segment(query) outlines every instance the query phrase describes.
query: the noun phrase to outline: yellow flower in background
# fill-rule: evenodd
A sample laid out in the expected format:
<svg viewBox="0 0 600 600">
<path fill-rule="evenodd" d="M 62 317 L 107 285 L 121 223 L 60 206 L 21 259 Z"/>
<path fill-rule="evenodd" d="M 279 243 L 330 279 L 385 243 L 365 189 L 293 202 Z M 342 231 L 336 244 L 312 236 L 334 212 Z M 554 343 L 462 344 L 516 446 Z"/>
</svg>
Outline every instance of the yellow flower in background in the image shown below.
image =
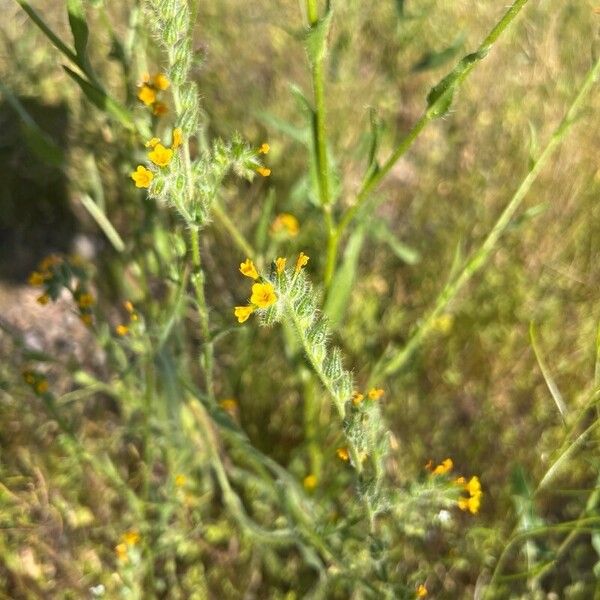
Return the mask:
<svg viewBox="0 0 600 600">
<path fill-rule="evenodd" d="M 140 535 L 137 531 L 133 530 L 128 530 L 123 534 L 122 538 L 122 542 L 129 546 L 133 546 L 137 545 L 140 540 Z"/>
<path fill-rule="evenodd" d="M 152 104 L 153 114 L 156 116 L 163 116 L 168 113 L 168 108 L 166 104 L 162 102 L 158 101 L 157 101 Z"/>
<path fill-rule="evenodd" d="M 239 306 L 234 308 L 234 314 L 237 319 L 239 323 L 244 323 L 250 316 L 254 311 L 254 307 L 249 305 L 247 306 Z"/>
<path fill-rule="evenodd" d="M 276 270 L 278 274 L 282 274 L 285 269 L 286 264 L 288 259 L 280 257 L 275 260 Z"/>
<path fill-rule="evenodd" d="M 349 453 L 347 448 L 343 447 L 336 449 L 336 454 L 339 459 L 345 462 L 348 462 L 350 457 L 349 458 Z"/>
<path fill-rule="evenodd" d="M 373 400 L 375 401 L 380 399 L 384 394 L 385 393 L 383 389 L 377 388 L 371 388 L 373 389 L 369 390 L 368 395 L 369 399 Z"/>
<path fill-rule="evenodd" d="M 481 495 L 482 494 L 480 481 L 477 476 L 473 476 L 469 481 L 467 485 L 467 490 L 471 496 Z"/>
<path fill-rule="evenodd" d="M 153 148 L 158 144 L 160 143 L 160 139 L 156 137 L 154 137 L 145 143 L 145 146 L 149 148 Z"/>
<path fill-rule="evenodd" d="M 270 176 L 272 170 L 266 167 L 262 166 L 256 169 L 256 172 L 260 174 L 261 176 L 266 177 Z"/>
<path fill-rule="evenodd" d="M 177 149 L 182 144 L 183 138 L 183 134 L 182 129 L 178 127 L 173 130 L 172 137 L 172 147 L 173 149 Z"/>
<path fill-rule="evenodd" d="M 39 394 L 43 394 L 47 392 L 49 388 L 49 386 L 48 381 L 44 378 L 42 378 L 36 383 L 34 387 L 35 391 Z"/>
<path fill-rule="evenodd" d="M 314 474 L 310 474 L 305 477 L 303 481 L 303 485 L 306 490 L 311 491 L 315 489 L 317 485 L 318 481 L 316 476 Z"/>
<path fill-rule="evenodd" d="M 297 273 L 304 267 L 306 266 L 310 259 L 311 258 L 303 253 L 305 252 L 300 252 L 300 254 L 296 262 L 295 271 Z"/>
<path fill-rule="evenodd" d="M 294 238 L 299 232 L 299 228 L 300 228 L 298 220 L 294 215 L 287 213 L 282 213 L 276 216 L 276 217 L 271 225 L 271 232 L 274 233 L 284 232 Z"/>
<path fill-rule="evenodd" d="M 259 275 L 253 262 L 251 259 L 247 258 L 245 261 L 240 264 L 239 271 L 245 276 L 254 279 L 258 279 Z"/>
<path fill-rule="evenodd" d="M 268 154 L 270 150 L 270 146 L 268 143 L 264 143 L 259 147 L 258 152 L 261 154 Z"/>
<path fill-rule="evenodd" d="M 128 560 L 127 545 L 125 543 L 121 543 L 116 546 L 115 547 L 115 553 L 118 559 L 122 562 L 128 562 Z"/>
<path fill-rule="evenodd" d="M 94 297 L 89 293 L 83 293 L 78 296 L 77 301 L 79 307 L 82 308 L 88 308 L 94 305 Z"/>
<path fill-rule="evenodd" d="M 442 334 L 446 334 L 450 332 L 453 326 L 454 322 L 454 316 L 446 313 L 439 316 L 433 321 L 432 326 L 432 331 L 438 332 Z"/>
<path fill-rule="evenodd" d="M 268 283 L 255 283 L 252 287 L 251 303 L 260 308 L 267 308 L 276 302 L 277 298 L 272 284 Z"/>
<path fill-rule="evenodd" d="M 451 458 L 446 458 L 441 464 L 437 465 L 433 471 L 433 475 L 443 475 L 449 472 L 453 469 L 454 465 Z"/>
<path fill-rule="evenodd" d="M 141 87 L 137 97 L 142 102 L 147 106 L 150 106 L 154 104 L 156 100 L 156 91 L 149 86 L 145 84 L 141 86 Z"/>
<path fill-rule="evenodd" d="M 41 294 L 36 300 L 39 304 L 43 306 L 48 304 L 50 300 L 50 298 L 48 294 Z"/>
<path fill-rule="evenodd" d="M 169 80 L 165 74 L 161 73 L 155 75 L 153 79 L 154 86 L 158 89 L 163 91 L 168 89 L 171 85 Z"/>
<path fill-rule="evenodd" d="M 463 480 L 460 482 L 465 489 L 469 494 L 469 498 L 463 497 L 458 500 L 458 506 L 461 510 L 470 512 L 475 515 L 479 511 L 481 504 L 481 500 L 483 493 L 481 488 L 481 484 L 477 476 L 472 476 L 468 483 L 464 483 L 464 478 L 458 478 Z"/>
<path fill-rule="evenodd" d="M 154 176 L 152 172 L 140 164 L 135 171 L 131 173 L 131 177 L 135 183 L 137 188 L 148 188 Z"/>
<path fill-rule="evenodd" d="M 219 403 L 220 407 L 231 415 L 235 415 L 238 407 L 238 404 L 236 400 L 232 398 L 228 398 L 220 401 Z"/>
<path fill-rule="evenodd" d="M 170 162 L 173 156 L 173 150 L 171 149 L 165 148 L 162 144 L 158 143 L 151 152 L 148 153 L 148 157 L 152 162 L 158 166 L 163 167 L 167 166 Z"/>
<path fill-rule="evenodd" d="M 93 316 L 88 313 L 84 313 L 79 315 L 79 317 L 81 321 L 85 326 L 90 327 L 92 326 L 93 322 Z"/>
<path fill-rule="evenodd" d="M 122 337 L 128 334 L 129 330 L 130 329 L 126 326 L 128 325 L 121 324 L 117 326 L 116 325 L 115 330 L 116 334 Z"/>
<path fill-rule="evenodd" d="M 416 590 L 416 594 L 417 598 L 424 598 L 428 595 L 428 591 L 425 585 L 421 584 L 420 584 Z"/>
<path fill-rule="evenodd" d="M 39 286 L 43 284 L 45 280 L 46 279 L 42 273 L 35 271 L 29 275 L 28 280 L 29 285 L 34 286 Z"/>
<path fill-rule="evenodd" d="M 183 474 L 177 474 L 174 481 L 176 487 L 181 488 L 185 486 L 187 482 L 187 477 Z"/>
</svg>

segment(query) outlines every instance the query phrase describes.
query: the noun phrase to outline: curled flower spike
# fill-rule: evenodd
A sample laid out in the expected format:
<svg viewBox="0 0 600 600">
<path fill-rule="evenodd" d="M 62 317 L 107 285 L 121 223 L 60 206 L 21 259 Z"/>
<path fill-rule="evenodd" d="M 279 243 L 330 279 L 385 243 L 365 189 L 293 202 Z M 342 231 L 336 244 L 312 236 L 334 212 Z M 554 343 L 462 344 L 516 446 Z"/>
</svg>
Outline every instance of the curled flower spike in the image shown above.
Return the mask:
<svg viewBox="0 0 600 600">
<path fill-rule="evenodd" d="M 239 323 L 244 323 L 250 316 L 254 311 L 254 306 L 239 306 L 234 308 L 234 314 L 237 319 Z"/>
<path fill-rule="evenodd" d="M 158 89 L 163 91 L 168 89 L 171 85 L 169 80 L 165 74 L 161 73 L 155 75 L 153 79 L 154 86 Z"/>
<path fill-rule="evenodd" d="M 148 158 L 155 164 L 160 167 L 166 167 L 170 162 L 173 156 L 173 150 L 171 149 L 165 148 L 162 144 L 158 143 L 151 152 L 148 153 Z"/>
<path fill-rule="evenodd" d="M 276 217 L 271 225 L 271 232 L 274 233 L 285 232 L 290 236 L 295 237 L 299 232 L 299 228 L 300 228 L 298 220 L 294 215 L 287 213 L 281 213 Z"/>
<path fill-rule="evenodd" d="M 277 298 L 272 283 L 255 283 L 252 287 L 251 303 L 260 308 L 267 308 L 276 302 Z"/>
<path fill-rule="evenodd" d="M 172 137 L 172 149 L 176 149 L 180 146 L 181 146 L 183 139 L 183 134 L 182 129 L 178 127 L 173 130 Z"/>
<path fill-rule="evenodd" d="M 308 491 L 313 491 L 316 487 L 318 482 L 317 477 L 313 474 L 309 474 L 304 478 L 303 483 L 304 488 Z"/>
<path fill-rule="evenodd" d="M 280 257 L 275 260 L 275 262 L 276 270 L 278 274 L 282 274 L 285 269 L 286 264 L 288 259 Z"/>
<path fill-rule="evenodd" d="M 436 466 L 432 473 L 434 475 L 443 475 L 451 471 L 454 467 L 453 462 L 451 458 L 446 458 L 442 463 Z"/>
<path fill-rule="evenodd" d="M 137 97 L 142 102 L 147 106 L 150 106 L 154 104 L 156 100 L 156 91 L 149 86 L 145 84 L 142 85 Z"/>
<path fill-rule="evenodd" d="M 385 393 L 383 389 L 376 388 L 372 388 L 368 393 L 369 399 L 373 400 L 375 401 L 380 399 L 384 394 Z"/>
<path fill-rule="evenodd" d="M 152 172 L 140 164 L 135 171 L 131 173 L 131 177 L 135 183 L 137 188 L 148 188 L 154 176 Z"/>
<path fill-rule="evenodd" d="M 305 267 L 310 259 L 311 258 L 304 254 L 304 252 L 300 252 L 300 254 L 296 262 L 295 271 L 297 273 L 304 267 Z"/>
<path fill-rule="evenodd" d="M 348 462 L 350 457 L 349 458 L 349 453 L 347 448 L 343 447 L 336 449 L 336 454 L 339 459 L 345 462 Z"/>
<path fill-rule="evenodd" d="M 145 146 L 149 148 L 153 148 L 158 144 L 160 143 L 160 139 L 156 137 L 154 137 L 145 143 Z"/>
<path fill-rule="evenodd" d="M 261 175 L 261 176 L 266 177 L 270 176 L 272 170 L 266 167 L 262 166 L 256 169 L 256 172 Z"/>
<path fill-rule="evenodd" d="M 259 147 L 258 152 L 261 154 L 268 154 L 270 150 L 270 146 L 268 143 L 264 143 Z"/>
<path fill-rule="evenodd" d="M 244 262 L 241 263 L 239 269 L 241 273 L 245 276 L 256 280 L 259 276 L 259 275 L 253 262 L 251 259 L 247 258 Z"/>
</svg>

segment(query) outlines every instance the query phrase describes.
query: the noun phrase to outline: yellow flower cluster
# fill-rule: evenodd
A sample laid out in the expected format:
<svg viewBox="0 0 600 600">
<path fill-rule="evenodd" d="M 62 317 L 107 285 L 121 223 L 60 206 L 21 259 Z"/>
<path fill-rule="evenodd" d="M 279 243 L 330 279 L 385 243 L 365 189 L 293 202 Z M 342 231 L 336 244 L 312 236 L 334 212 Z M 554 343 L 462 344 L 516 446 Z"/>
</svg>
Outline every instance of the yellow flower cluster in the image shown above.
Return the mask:
<svg viewBox="0 0 600 600">
<path fill-rule="evenodd" d="M 256 167 L 256 172 L 262 176 L 267 178 L 271 173 L 271 169 L 263 166 Z M 270 150 L 270 145 L 267 143 L 263 143 L 258 149 L 258 153 L 266 155 Z"/>
<path fill-rule="evenodd" d="M 172 143 L 170 149 L 164 146 L 159 138 L 154 137 L 144 144 L 150 149 L 147 155 L 149 160 L 155 165 L 162 168 L 168 166 L 173 157 L 175 150 L 181 146 L 183 142 L 183 133 L 181 128 L 175 128 L 172 133 Z M 138 165 L 135 171 L 130 174 L 137 188 L 148 188 L 154 177 L 154 172 L 142 165 Z"/>
<path fill-rule="evenodd" d="M 483 494 L 481 487 L 481 484 L 477 476 L 472 476 L 470 480 L 467 482 L 464 477 L 459 477 L 456 481 L 457 485 L 461 485 L 468 494 L 468 497 L 461 497 L 458 501 L 458 506 L 461 510 L 468 511 L 473 514 L 475 514 L 479 511 L 481 503 L 481 498 Z"/>
<path fill-rule="evenodd" d="M 119 560 L 125 563 L 128 562 L 129 558 L 128 552 L 129 548 L 137 545 L 141 539 L 140 535 L 137 531 L 133 530 L 129 530 L 122 535 L 120 543 L 115 547 L 115 552 Z"/>
<path fill-rule="evenodd" d="M 240 264 L 239 270 L 243 275 L 257 281 L 251 287 L 251 297 L 248 305 L 244 306 L 238 306 L 234 308 L 234 314 L 239 323 L 244 323 L 257 308 L 267 308 L 277 301 L 277 297 L 273 285 L 267 281 L 258 281 L 261 278 L 252 260 L 248 258 Z"/>
<path fill-rule="evenodd" d="M 25 370 L 22 375 L 25 382 L 27 384 L 33 389 L 36 394 L 41 395 L 45 394 L 49 389 L 49 385 L 48 381 L 45 376 L 41 374 L 34 371 L 29 370 Z"/>
<path fill-rule="evenodd" d="M 369 400 L 376 401 L 382 398 L 385 393 L 383 389 L 377 388 L 372 388 L 367 392 L 367 396 Z M 365 398 L 365 395 L 357 391 L 354 391 L 351 398 L 353 405 L 357 407 L 360 406 Z"/>
<path fill-rule="evenodd" d="M 167 113 L 168 109 L 166 104 L 158 99 L 159 92 L 167 90 L 170 86 L 170 82 L 166 75 L 162 73 L 158 73 L 152 77 L 148 74 L 144 75 L 140 84 L 137 97 L 142 103 L 151 108 L 154 115 L 161 116 Z"/>
<path fill-rule="evenodd" d="M 130 300 L 128 300 L 123 303 L 123 306 L 129 315 L 130 321 L 134 322 L 138 320 L 138 314 Z M 123 337 L 129 333 L 129 326 L 123 323 L 115 326 L 115 332 L 118 336 Z"/>
<path fill-rule="evenodd" d="M 49 255 L 40 262 L 36 271 L 32 272 L 27 279 L 30 286 L 37 287 L 43 286 L 54 277 L 54 269 L 64 261 L 61 257 L 54 255 Z M 50 297 L 46 292 L 37 298 L 37 302 L 41 305 L 46 305 L 50 301 Z"/>
<path fill-rule="evenodd" d="M 74 298 L 79 309 L 79 318 L 88 327 L 93 324 L 93 315 L 92 308 L 95 303 L 94 297 L 88 292 L 81 288 L 77 288 L 74 294 Z"/>
</svg>

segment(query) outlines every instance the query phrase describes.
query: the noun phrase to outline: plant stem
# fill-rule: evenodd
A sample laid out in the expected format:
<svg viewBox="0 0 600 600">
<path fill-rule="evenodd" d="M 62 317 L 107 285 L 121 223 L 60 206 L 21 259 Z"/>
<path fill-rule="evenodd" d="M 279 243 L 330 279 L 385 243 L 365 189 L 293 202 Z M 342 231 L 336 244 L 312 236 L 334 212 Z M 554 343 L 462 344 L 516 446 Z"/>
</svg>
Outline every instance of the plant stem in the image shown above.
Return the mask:
<svg viewBox="0 0 600 600">
<path fill-rule="evenodd" d="M 588 73 L 576 97 L 559 125 L 553 133 L 547 145 L 534 163 L 480 247 L 465 264 L 461 272 L 451 281 L 447 284 L 438 297 L 433 307 L 422 320 L 421 324 L 405 346 L 403 350 L 385 364 L 385 359 L 380 360 L 374 371 L 372 379 L 382 376 L 389 376 L 401 368 L 430 331 L 435 320 L 448 304 L 471 278 L 487 261 L 495 247 L 500 237 L 504 233 L 514 214 L 548 160 L 568 133 L 584 100 L 600 72 L 600 58 Z"/>
<path fill-rule="evenodd" d="M 244 253 L 246 257 L 256 260 L 256 252 L 252 246 L 232 221 L 220 205 L 217 199 L 215 199 L 212 205 L 212 212 L 215 218 L 228 233 L 236 246 Z"/>
<path fill-rule="evenodd" d="M 447 93 L 441 95 L 433 105 L 427 108 L 405 137 L 401 140 L 390 156 L 379 169 L 366 178 L 358 192 L 354 204 L 346 210 L 340 221 L 336 234 L 340 238 L 349 225 L 356 216 L 359 210 L 368 200 L 372 192 L 388 174 L 397 162 L 408 150 L 420 134 L 431 121 L 437 118 L 434 108 L 438 105 L 441 106 L 448 98 L 448 94 L 457 90 L 474 68 L 478 61 L 474 61 L 465 69 L 458 74 L 453 86 L 449 86 Z M 475 54 L 485 55 L 503 32 L 525 6 L 529 0 L 516 0 L 483 41 Z M 339 239 L 336 245 L 331 251 L 333 256 L 327 260 L 333 264 L 333 271 L 337 262 Z"/>
</svg>

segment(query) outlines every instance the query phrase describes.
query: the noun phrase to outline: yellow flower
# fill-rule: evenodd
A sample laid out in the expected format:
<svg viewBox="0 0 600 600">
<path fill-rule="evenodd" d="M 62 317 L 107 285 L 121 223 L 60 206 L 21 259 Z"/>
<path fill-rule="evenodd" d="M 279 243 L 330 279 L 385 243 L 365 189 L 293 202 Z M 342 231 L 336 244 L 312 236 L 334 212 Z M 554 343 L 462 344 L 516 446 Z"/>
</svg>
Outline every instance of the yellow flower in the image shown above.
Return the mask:
<svg viewBox="0 0 600 600">
<path fill-rule="evenodd" d="M 276 268 L 277 273 L 280 274 L 285 270 L 286 262 L 287 264 L 287 260 L 286 258 L 278 257 L 275 262 Z"/>
<path fill-rule="evenodd" d="M 165 148 L 162 144 L 158 143 L 151 152 L 148 153 L 148 157 L 152 162 L 158 166 L 163 167 L 167 166 L 170 162 L 172 158 L 173 154 L 173 150 Z"/>
<path fill-rule="evenodd" d="M 177 474 L 174 481 L 176 487 L 182 488 L 186 485 L 187 479 L 185 475 L 183 474 Z"/>
<path fill-rule="evenodd" d="M 255 283 L 252 287 L 251 303 L 261 308 L 267 308 L 276 302 L 277 298 L 272 284 L 268 283 Z"/>
<path fill-rule="evenodd" d="M 232 398 L 227 398 L 229 399 L 224 399 L 219 402 L 220 407 L 231 415 L 235 415 L 236 411 L 237 411 L 238 405 L 236 400 Z"/>
<path fill-rule="evenodd" d="M 315 489 L 317 485 L 318 481 L 316 476 L 313 474 L 309 474 L 304 478 L 303 483 L 305 489 L 309 491 L 311 491 Z"/>
<path fill-rule="evenodd" d="M 147 85 L 142 85 L 137 97 L 142 102 L 147 106 L 152 105 L 156 100 L 156 91 Z"/>
<path fill-rule="evenodd" d="M 460 498 L 458 501 L 458 505 L 461 510 L 470 512 L 475 515 L 479 510 L 481 503 L 481 498 L 483 494 L 481 487 L 481 484 L 477 476 L 473 476 L 467 484 L 464 478 L 460 478 L 455 482 L 461 484 L 469 494 L 469 498 Z"/>
<path fill-rule="evenodd" d="M 39 272 L 35 271 L 29 275 L 28 280 L 29 285 L 34 286 L 39 286 L 43 284 L 45 280 L 45 278 L 43 274 Z"/>
<path fill-rule="evenodd" d="M 81 293 L 77 299 L 78 306 L 81 308 L 88 308 L 94 305 L 94 297 L 89 293 Z"/>
<path fill-rule="evenodd" d="M 256 167 L 256 172 L 260 174 L 261 176 L 266 177 L 270 176 L 272 170 L 266 167 L 262 166 L 257 168 Z"/>
<path fill-rule="evenodd" d="M 475 515 L 479 511 L 481 502 L 481 494 L 473 497 L 467 498 L 460 498 L 458 501 L 458 505 L 461 510 L 470 512 Z"/>
<path fill-rule="evenodd" d="M 477 476 L 473 476 L 469 481 L 467 485 L 467 490 L 471 496 L 481 495 L 482 494 L 480 481 Z"/>
<path fill-rule="evenodd" d="M 128 558 L 127 545 L 123 543 L 119 543 L 115 548 L 115 552 L 117 556 L 118 560 L 122 561 L 123 562 L 128 562 Z"/>
<path fill-rule="evenodd" d="M 432 324 L 432 331 L 438 332 L 442 334 L 446 334 L 450 332 L 453 326 L 454 320 L 453 315 L 449 314 L 442 314 L 435 319 Z"/>
<path fill-rule="evenodd" d="M 295 216 L 288 213 L 280 213 L 274 220 L 271 226 L 272 233 L 276 233 L 284 231 L 289 235 L 293 237 L 297 235 L 299 231 L 299 224 L 298 220 Z"/>
<path fill-rule="evenodd" d="M 155 87 L 162 91 L 167 90 L 170 86 L 170 82 L 166 75 L 162 73 L 158 73 L 160 74 L 155 75 L 153 81 Z"/>
<path fill-rule="evenodd" d="M 128 530 L 123 534 L 122 538 L 122 542 L 129 546 L 133 546 L 137 545 L 140 540 L 140 535 L 137 531 L 133 530 Z"/>
<path fill-rule="evenodd" d="M 121 324 L 117 326 L 116 326 L 115 330 L 116 334 L 122 337 L 126 335 L 129 331 L 129 329 L 127 325 Z"/>
<path fill-rule="evenodd" d="M 462 475 L 454 480 L 454 482 L 456 485 L 465 486 L 466 484 L 466 480 Z"/>
<path fill-rule="evenodd" d="M 182 129 L 178 127 L 173 130 L 172 137 L 172 147 L 173 149 L 177 149 L 182 144 L 183 138 L 183 134 Z"/>
<path fill-rule="evenodd" d="M 336 450 L 336 454 L 339 459 L 345 462 L 349 462 L 349 454 L 348 449 L 344 447 L 341 447 Z"/>
<path fill-rule="evenodd" d="M 254 310 L 254 306 L 237 306 L 234 310 L 234 314 L 237 319 L 239 323 L 244 323 L 250 316 Z"/>
<path fill-rule="evenodd" d="M 451 458 L 447 458 L 433 470 L 433 475 L 443 475 L 447 473 L 453 469 L 453 462 Z"/>
<path fill-rule="evenodd" d="M 424 598 L 428 595 L 428 591 L 425 585 L 421 584 L 420 584 L 416 590 L 416 594 L 417 598 Z"/>
<path fill-rule="evenodd" d="M 156 116 L 163 116 L 168 113 L 168 108 L 166 104 L 162 102 L 158 101 L 156 101 L 152 106 L 153 110 L 153 114 Z"/>
<path fill-rule="evenodd" d="M 361 404 L 364 398 L 363 394 L 356 391 L 352 393 L 352 401 L 355 407 Z"/>
<path fill-rule="evenodd" d="M 127 300 L 123 302 L 123 306 L 128 313 L 133 314 L 135 311 L 134 307 L 131 301 Z"/>
<path fill-rule="evenodd" d="M 373 388 L 368 392 L 369 399 L 373 400 L 379 400 L 384 394 L 385 393 L 383 389 Z"/>
<path fill-rule="evenodd" d="M 93 324 L 93 318 L 91 314 L 87 313 L 84 313 L 79 315 L 79 317 L 83 324 L 89 327 Z"/>
<path fill-rule="evenodd" d="M 41 305 L 47 305 L 50 300 L 50 298 L 48 294 L 42 294 L 35 300 Z"/>
<path fill-rule="evenodd" d="M 156 137 L 154 137 L 145 143 L 145 146 L 149 148 L 153 148 L 158 144 L 160 143 L 160 139 Z"/>
<path fill-rule="evenodd" d="M 297 273 L 307 264 L 310 259 L 309 257 L 302 252 L 301 251 L 296 262 L 295 272 Z"/>
<path fill-rule="evenodd" d="M 241 273 L 245 276 L 254 279 L 258 279 L 259 275 L 253 262 L 251 259 L 247 258 L 244 262 L 241 263 L 239 269 Z"/>
<path fill-rule="evenodd" d="M 270 146 L 268 143 L 264 143 L 259 147 L 258 152 L 261 154 L 268 154 L 270 150 Z"/>
<path fill-rule="evenodd" d="M 45 378 L 41 378 L 35 385 L 35 391 L 39 394 L 43 394 L 47 392 L 49 388 L 49 386 L 48 382 Z"/>
<path fill-rule="evenodd" d="M 152 172 L 140 164 L 135 171 L 131 173 L 131 177 L 135 183 L 137 188 L 148 188 L 154 176 Z"/>
</svg>

